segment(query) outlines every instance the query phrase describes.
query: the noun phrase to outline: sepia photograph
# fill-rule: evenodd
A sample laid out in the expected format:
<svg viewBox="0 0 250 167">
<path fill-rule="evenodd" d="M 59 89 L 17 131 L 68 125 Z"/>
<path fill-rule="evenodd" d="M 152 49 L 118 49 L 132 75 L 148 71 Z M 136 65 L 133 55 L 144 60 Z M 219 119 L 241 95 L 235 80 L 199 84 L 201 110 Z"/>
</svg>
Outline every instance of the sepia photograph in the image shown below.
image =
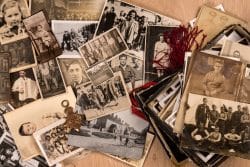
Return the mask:
<svg viewBox="0 0 250 167">
<path fill-rule="evenodd" d="M 22 39 L 28 37 L 28 36 L 24 27 L 23 23 L 23 19 L 28 17 L 29 15 L 30 17 L 30 11 L 27 4 L 26 0 L 1 0 L 0 2 L 1 10 L 0 8 L 1 17 L 0 15 L 1 20 L 0 27 L 0 43 L 3 44 L 14 42 L 18 39 Z M 12 17 L 15 16 L 14 18 Z"/>
<path fill-rule="evenodd" d="M 23 20 L 24 25 L 27 30 L 27 32 L 35 47 L 37 54 L 37 62 L 42 63 L 61 55 L 62 51 L 62 50 L 48 23 L 44 14 L 43 11 L 41 11 Z"/>
<path fill-rule="evenodd" d="M 48 99 L 40 99 L 34 102 L 17 109 L 14 111 L 4 114 L 4 117 L 14 140 L 23 160 L 29 159 L 41 154 L 40 150 L 37 145 L 32 134 L 40 129 L 41 129 L 66 116 L 64 111 L 65 107 L 61 104 L 65 100 L 74 108 L 76 101 L 75 96 L 71 87 L 67 87 L 66 93 L 51 97 Z"/>
<path fill-rule="evenodd" d="M 32 0 L 31 3 L 31 13 L 34 14 L 44 9 L 45 9 L 46 12 L 50 20 L 91 20 L 98 21 L 99 18 L 101 14 L 102 9 L 106 1 L 107 0 L 52 0 L 54 1 L 48 0 Z"/>
<path fill-rule="evenodd" d="M 108 63 L 112 70 L 115 72 L 121 71 L 123 77 L 126 84 L 126 85 L 128 92 L 130 92 L 134 89 L 138 87 L 142 86 L 143 82 L 143 60 L 137 57 L 124 53 L 121 54 L 111 59 L 110 60 Z"/>
<path fill-rule="evenodd" d="M 149 126 L 148 122 L 132 114 L 131 110 L 129 109 L 99 118 L 91 121 L 87 121 L 83 122 L 79 132 L 72 130 L 68 136 L 68 144 L 74 146 L 80 147 L 91 150 L 98 151 L 111 154 L 123 158 L 127 158 L 137 160 L 142 158 L 145 144 L 146 140 L 146 136 Z"/>
<path fill-rule="evenodd" d="M 87 69 L 86 72 L 89 78 L 92 82 L 92 84 L 96 86 L 110 79 L 115 76 L 114 75 L 113 72 L 108 64 L 104 61 L 102 62 L 101 62 Z"/>
<path fill-rule="evenodd" d="M 103 60 L 108 60 L 113 57 L 120 54 L 126 50 L 127 50 L 127 46 L 120 34 L 117 28 L 114 28 L 106 32 L 92 40 L 83 45 L 78 48 L 81 55 L 84 59 L 87 65 L 90 66 L 91 66 Z"/>
<path fill-rule="evenodd" d="M 147 25 L 174 25 L 176 26 L 180 24 L 180 21 L 164 16 L 131 4 L 118 0 L 107 0 L 106 4 L 101 15 L 96 33 L 97 36 L 102 33 L 107 31 L 113 27 L 117 27 L 122 35 L 125 41 L 129 48 L 129 53 L 133 55 L 138 57 L 143 58 L 143 54 L 145 42 L 146 30 Z"/>
<path fill-rule="evenodd" d="M 164 39 L 164 35 L 165 33 L 169 33 L 176 27 L 156 26 L 147 26 L 146 35 L 145 49 L 144 60 L 145 67 L 144 70 L 144 82 L 146 83 L 150 81 L 152 81 L 164 75 L 167 71 L 167 69 L 171 67 L 172 65 L 171 66 L 170 54 L 172 50 L 169 43 L 170 43 L 170 39 Z"/>
<path fill-rule="evenodd" d="M 9 72 L 10 62 L 10 54 L 7 52 L 0 52 L 0 103 L 4 103 L 9 102 L 10 98 L 10 76 Z"/>
<path fill-rule="evenodd" d="M 240 88 L 239 94 L 237 100 L 238 101 L 245 103 L 250 103 L 250 64 L 247 64 L 245 68 L 241 83 Z"/>
<path fill-rule="evenodd" d="M 126 110 L 130 108 L 131 104 L 129 96 L 121 73 L 120 72 L 116 73 L 115 73 L 113 78 L 104 82 L 97 86 L 91 84 L 87 86 L 78 86 L 77 89 L 77 93 L 76 112 L 79 114 L 85 114 L 87 120 L 92 120 L 112 113 Z"/>
<path fill-rule="evenodd" d="M 10 72 L 14 72 L 19 71 L 23 69 L 30 68 L 36 66 L 35 52 L 32 46 L 32 42 L 31 41 L 28 37 L 23 39 L 17 40 L 16 41 L 12 43 L 6 44 L 0 46 L 0 50 L 4 52 L 9 52 L 11 59 L 10 68 Z"/>
<path fill-rule="evenodd" d="M 61 119 L 46 127 L 37 131 L 33 135 L 43 155 L 47 161 L 49 165 L 50 166 L 54 165 L 59 162 L 83 150 L 83 148 L 74 147 L 67 144 L 68 139 L 67 134 L 67 128 L 65 125 L 65 119 Z"/>
<path fill-rule="evenodd" d="M 65 93 L 66 90 L 64 84 L 62 76 L 55 58 L 47 62 L 40 64 L 36 67 L 34 69 L 40 90 L 40 91 L 42 98 L 46 98 L 57 95 L 63 93 Z"/>
<path fill-rule="evenodd" d="M 10 103 L 14 108 L 18 108 L 34 101 L 40 98 L 40 95 L 38 87 L 36 81 L 34 73 L 32 68 L 28 68 L 28 69 L 23 70 L 12 73 L 10 73 L 11 92 L 11 96 Z"/>
<path fill-rule="evenodd" d="M 62 55 L 79 55 L 78 48 L 93 38 L 96 29 L 97 23 L 96 21 L 68 21 L 56 20 L 52 20 L 52 30 L 63 51 Z"/>
<path fill-rule="evenodd" d="M 191 72 L 190 79 L 190 83 L 188 87 L 190 93 L 193 93 L 203 95 L 231 100 L 236 100 L 239 89 L 241 75 L 242 63 L 238 61 L 222 57 L 215 56 L 203 53 L 199 53 L 195 58 L 194 64 Z M 202 82 L 196 82 L 200 80 Z"/>
</svg>

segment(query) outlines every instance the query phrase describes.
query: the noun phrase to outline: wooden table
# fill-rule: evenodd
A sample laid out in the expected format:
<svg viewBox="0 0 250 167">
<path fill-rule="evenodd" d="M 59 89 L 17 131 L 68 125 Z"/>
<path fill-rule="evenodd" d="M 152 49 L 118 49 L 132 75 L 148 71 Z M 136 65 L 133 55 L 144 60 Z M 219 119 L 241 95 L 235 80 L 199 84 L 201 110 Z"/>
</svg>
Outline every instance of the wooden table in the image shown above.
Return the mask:
<svg viewBox="0 0 250 167">
<path fill-rule="evenodd" d="M 134 4 L 157 12 L 180 20 L 186 24 L 190 20 L 194 18 L 198 12 L 201 5 L 204 4 L 208 4 L 212 6 L 215 6 L 222 3 L 226 11 L 227 11 L 249 22 L 250 22 L 250 0 L 126 0 L 126 1 Z M 158 139 L 156 137 L 155 139 L 143 167 L 170 167 L 175 166 L 168 158 Z M 97 153 L 91 153 L 85 158 L 81 161 L 82 165 L 78 167 L 84 166 L 89 167 L 128 167 L 128 166 L 118 161 L 104 155 Z M 242 158 L 231 157 L 222 164 L 221 167 L 236 167 L 234 166 L 245 167 L 250 166 L 250 160 L 240 159 Z M 192 162 L 188 162 L 180 166 L 183 167 L 191 167 L 196 166 Z"/>
</svg>

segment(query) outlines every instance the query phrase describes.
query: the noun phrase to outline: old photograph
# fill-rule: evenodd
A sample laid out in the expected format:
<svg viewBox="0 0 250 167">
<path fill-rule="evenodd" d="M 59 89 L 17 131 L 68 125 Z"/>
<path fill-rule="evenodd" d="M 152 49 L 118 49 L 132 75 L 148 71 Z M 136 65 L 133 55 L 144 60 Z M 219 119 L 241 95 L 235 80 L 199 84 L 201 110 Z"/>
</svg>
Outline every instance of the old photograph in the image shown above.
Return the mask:
<svg viewBox="0 0 250 167">
<path fill-rule="evenodd" d="M 48 0 L 32 0 L 31 5 L 31 10 L 32 14 L 36 13 L 44 9 L 45 9 L 46 12 L 50 20 L 93 20 L 97 21 L 99 18 L 101 14 L 102 9 L 106 1 L 107 0 L 52 0 L 54 1 Z"/>
<path fill-rule="evenodd" d="M 98 27 L 96 33 L 98 35 L 105 32 L 113 27 L 117 27 L 125 40 L 130 50 L 129 51 L 130 54 L 143 58 L 143 54 L 145 42 L 146 29 L 147 25 L 178 25 L 181 23 L 176 20 L 150 11 L 137 6 L 135 6 L 119 0 L 107 0 L 106 6 L 104 8 L 102 14 L 100 18 Z"/>
<path fill-rule="evenodd" d="M 195 58 L 194 64 L 191 70 L 189 89 L 189 92 L 202 95 L 221 98 L 229 100 L 236 100 L 239 89 L 241 74 L 242 63 L 238 61 L 225 58 L 211 55 L 203 53 L 199 53 Z M 196 82 L 200 80 L 202 82 Z"/>
<path fill-rule="evenodd" d="M 36 57 L 38 62 L 41 63 L 45 62 L 58 56 L 61 55 L 62 51 L 60 45 L 56 39 L 49 25 L 43 12 L 44 11 L 41 11 L 23 20 L 24 25 L 27 30 L 27 32 L 33 43 L 35 47 L 37 53 Z"/>
<path fill-rule="evenodd" d="M 22 20 L 27 17 L 30 16 L 30 13 L 26 0 L 1 0 L 0 3 L 1 8 L 0 10 L 1 14 L 0 33 L 0 40 L 1 44 L 3 44 L 13 42 L 18 39 L 26 38 L 28 36 L 25 29 L 23 25 L 23 21 Z M 12 17 L 15 16 L 14 18 Z"/>
<path fill-rule="evenodd" d="M 65 107 L 62 106 L 62 102 L 65 100 L 74 108 L 76 101 L 75 96 L 71 87 L 67 87 L 66 93 L 51 97 L 48 99 L 41 99 L 17 109 L 14 111 L 4 114 L 4 117 L 14 140 L 23 160 L 26 160 L 41 154 L 40 150 L 37 145 L 32 134 L 40 129 L 41 129 L 66 116 L 64 111 Z"/>
<path fill-rule="evenodd" d="M 34 69 L 38 83 L 40 89 L 41 95 L 43 98 L 47 98 L 53 96 L 66 92 L 62 76 L 59 69 L 56 59 L 52 59 L 47 62 L 40 64 L 36 67 Z"/>
<path fill-rule="evenodd" d="M 170 54 L 172 50 L 169 43 L 170 43 L 170 39 L 166 39 L 164 38 L 164 34 L 170 33 L 174 28 L 175 27 L 157 26 L 148 26 L 146 32 L 146 38 L 145 49 L 144 62 L 145 66 L 144 75 L 144 81 L 145 83 L 151 81 L 152 81 L 162 76 L 167 72 L 168 72 L 168 68 L 171 68 L 171 63 Z"/>
<path fill-rule="evenodd" d="M 234 101 L 221 99 L 199 95 L 190 93 L 188 97 L 188 104 L 189 108 L 186 113 L 184 124 L 184 129 L 182 139 L 182 145 L 187 147 L 204 151 L 211 152 L 228 155 L 235 155 L 239 156 L 243 158 L 249 158 L 249 126 L 250 118 L 249 109 L 250 105 L 245 103 L 236 102 Z"/>
<path fill-rule="evenodd" d="M 67 128 L 64 123 L 65 123 L 65 119 L 61 119 L 46 127 L 42 129 L 41 129 L 34 133 L 34 137 L 43 155 L 47 161 L 49 165 L 50 166 L 54 165 L 59 162 L 83 150 L 83 148 L 74 147 L 67 144 L 68 139 L 66 133 L 67 135 Z"/>
<path fill-rule="evenodd" d="M 108 62 L 114 73 L 115 72 L 121 71 L 123 77 L 128 91 L 129 92 L 138 87 L 142 86 L 143 82 L 143 60 L 137 57 L 124 53 L 122 53 L 122 54 L 113 58 Z"/>
<path fill-rule="evenodd" d="M 36 65 L 35 52 L 32 46 L 32 42 L 31 41 L 28 37 L 23 39 L 17 40 L 13 43 L 5 44 L 0 46 L 0 50 L 4 52 L 9 52 L 11 58 L 10 65 L 10 72 L 15 72 L 24 69 L 33 67 Z"/>
<path fill-rule="evenodd" d="M 126 50 L 127 50 L 127 46 L 117 28 L 114 28 L 99 36 L 80 47 L 78 48 L 81 55 L 84 59 L 87 65 L 90 66 L 91 66 L 103 60 L 108 60 L 113 57 L 120 54 Z"/>
<path fill-rule="evenodd" d="M 109 80 L 104 82 L 97 86 L 91 84 L 87 86 L 79 86 L 77 89 L 77 95 L 76 110 L 78 114 L 85 114 L 87 120 L 92 120 L 112 113 L 126 110 L 130 108 L 131 104 L 122 75 L 120 72 L 114 74 L 114 77 Z"/>
<path fill-rule="evenodd" d="M 28 68 L 30 69 L 27 69 L 15 72 L 10 74 L 11 88 L 11 96 L 10 103 L 14 108 L 18 108 L 22 106 L 32 102 L 40 98 L 40 95 L 38 87 L 36 81 L 34 73 L 32 68 Z"/>
<path fill-rule="evenodd" d="M 10 76 L 9 72 L 10 62 L 10 54 L 5 52 L 0 52 L 0 103 L 4 103 L 9 102 L 10 98 Z"/>
<path fill-rule="evenodd" d="M 89 78 L 92 82 L 92 84 L 96 86 L 110 79 L 114 76 L 113 72 L 108 64 L 104 61 L 102 62 L 101 62 L 87 69 L 86 72 Z"/>
<path fill-rule="evenodd" d="M 247 64 L 244 71 L 241 83 L 240 88 L 239 94 L 237 100 L 238 101 L 246 103 L 250 103 L 250 64 Z"/>
<path fill-rule="evenodd" d="M 13 108 L 11 108 L 11 106 L 7 104 L 0 104 L 0 140 L 6 136 L 6 134 L 9 134 L 9 129 L 5 120 L 3 117 L 3 113 L 4 114 L 13 110 Z"/>
<path fill-rule="evenodd" d="M 85 70 L 86 68 L 86 64 L 82 58 L 78 55 L 79 56 L 73 56 L 69 55 L 71 56 L 65 56 L 61 57 L 61 56 L 57 58 L 58 63 L 63 76 L 64 80 L 66 86 L 71 86 L 75 88 L 78 84 L 79 85 L 90 82 Z"/>
<path fill-rule="evenodd" d="M 96 21 L 66 21 L 56 20 L 52 20 L 52 30 L 55 35 L 57 40 L 61 46 L 63 50 L 62 56 L 63 55 L 79 55 L 78 48 L 81 46 L 85 43 L 92 39 L 94 35 L 96 29 L 97 23 Z"/>
<path fill-rule="evenodd" d="M 81 127 L 79 132 L 73 131 L 68 135 L 68 144 L 71 145 L 84 148 L 91 150 L 100 151 L 105 153 L 109 153 L 113 155 L 118 156 L 122 158 L 139 159 L 143 156 L 143 152 L 146 140 L 146 136 L 149 125 L 147 121 L 133 115 L 130 109 L 129 110 L 125 110 L 102 117 L 91 121 L 85 121 Z"/>
</svg>

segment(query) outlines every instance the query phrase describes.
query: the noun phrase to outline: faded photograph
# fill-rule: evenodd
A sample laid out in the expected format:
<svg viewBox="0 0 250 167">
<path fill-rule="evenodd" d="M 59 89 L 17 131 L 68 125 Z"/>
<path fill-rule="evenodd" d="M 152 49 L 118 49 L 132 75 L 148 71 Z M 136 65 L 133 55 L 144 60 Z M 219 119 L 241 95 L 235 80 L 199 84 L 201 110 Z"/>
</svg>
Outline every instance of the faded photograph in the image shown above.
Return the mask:
<svg viewBox="0 0 250 167">
<path fill-rule="evenodd" d="M 30 13 L 26 0 L 1 0 L 0 3 L 1 8 L 0 10 L 1 14 L 0 19 L 1 17 L 0 28 L 0 40 L 1 44 L 12 42 L 13 42 L 17 39 L 21 39 L 27 37 L 27 34 L 23 25 L 23 24 L 22 20 L 27 17 L 30 16 Z"/>
<path fill-rule="evenodd" d="M 23 70 L 16 72 L 10 74 L 11 88 L 11 96 L 10 103 L 14 108 L 18 108 L 22 106 L 32 102 L 40 98 L 40 94 L 39 91 L 34 74 L 33 70 L 32 68 L 28 68 L 30 69 Z"/>
<path fill-rule="evenodd" d="M 189 92 L 197 94 L 203 95 L 220 98 L 231 100 L 236 100 L 238 90 L 239 90 L 240 79 L 241 75 L 238 75 L 241 73 L 242 63 L 238 61 L 233 60 L 221 57 L 210 55 L 203 53 L 199 53 L 195 59 L 193 67 L 191 71 L 189 88 Z M 202 82 L 196 82 L 200 80 Z"/>
<path fill-rule="evenodd" d="M 95 86 L 100 84 L 110 79 L 114 76 L 113 72 L 109 66 L 106 62 L 101 62 L 97 64 L 92 67 L 88 68 L 86 71 L 86 72 L 88 76 L 92 82 L 93 86 L 94 84 Z"/>
<path fill-rule="evenodd" d="M 87 86 L 81 86 L 77 87 L 77 95 L 76 110 L 78 114 L 85 114 L 87 120 L 92 120 L 112 113 L 126 110 L 130 108 L 131 106 L 130 100 L 128 94 L 126 90 L 125 84 L 121 75 L 121 73 L 115 73 L 113 78 L 109 80 L 104 82 L 97 86 L 95 86 L 91 84 Z"/>
<path fill-rule="evenodd" d="M 9 102 L 10 96 L 10 76 L 9 72 L 10 62 L 10 54 L 5 52 L 0 52 L 0 103 Z"/>
<path fill-rule="evenodd" d="M 62 50 L 53 33 L 49 25 L 43 12 L 42 11 L 40 12 L 35 14 L 23 20 L 25 28 L 27 29 L 28 34 L 32 41 L 35 47 L 37 54 L 37 62 L 42 63 L 61 55 L 62 51 Z"/>
<path fill-rule="evenodd" d="M 63 55 L 79 55 L 78 48 L 81 46 L 85 43 L 92 39 L 96 30 L 97 22 L 93 21 L 66 21 L 52 20 L 52 30 L 55 35 L 57 40 L 61 46 L 63 50 L 62 56 Z"/>
<path fill-rule="evenodd" d="M 113 58 L 108 62 L 114 73 L 115 72 L 121 71 L 123 77 L 128 91 L 129 92 L 138 87 L 142 86 L 143 82 L 143 60 L 137 57 L 126 54 L 124 53 L 120 55 Z"/>
<path fill-rule="evenodd" d="M 246 103 L 250 103 L 250 64 L 247 64 L 245 68 L 241 83 L 239 95 L 237 99 L 237 101 L 238 101 Z"/>
<path fill-rule="evenodd" d="M 149 124 L 148 122 L 138 117 L 134 116 L 130 110 L 127 110 L 115 113 L 90 121 L 83 122 L 79 132 L 73 131 L 68 135 L 68 144 L 79 147 L 85 148 L 91 150 L 100 151 L 105 153 L 109 153 L 113 155 L 118 156 L 122 158 L 139 159 L 143 156 L 143 152 L 146 140 L 146 136 Z"/>
<path fill-rule="evenodd" d="M 127 46 L 117 29 L 118 28 L 114 28 L 109 31 L 99 36 L 80 47 L 79 48 L 80 53 L 83 58 L 88 66 L 91 66 L 103 60 L 108 60 L 113 57 L 120 54 L 124 51 L 127 50 Z"/>
<path fill-rule="evenodd" d="M 32 14 L 34 14 L 44 9 L 46 12 L 50 20 L 93 20 L 97 21 L 99 18 L 101 14 L 102 9 L 106 1 L 107 0 L 52 0 L 54 1 L 48 0 L 32 0 L 31 3 L 31 10 Z"/>
<path fill-rule="evenodd" d="M 58 65 L 55 59 L 52 59 L 45 63 L 40 64 L 35 68 L 34 69 L 40 89 L 41 93 L 41 95 L 43 98 L 47 98 L 53 96 L 63 93 L 65 93 L 66 90 L 65 89 L 63 79 L 60 72 Z"/>
</svg>

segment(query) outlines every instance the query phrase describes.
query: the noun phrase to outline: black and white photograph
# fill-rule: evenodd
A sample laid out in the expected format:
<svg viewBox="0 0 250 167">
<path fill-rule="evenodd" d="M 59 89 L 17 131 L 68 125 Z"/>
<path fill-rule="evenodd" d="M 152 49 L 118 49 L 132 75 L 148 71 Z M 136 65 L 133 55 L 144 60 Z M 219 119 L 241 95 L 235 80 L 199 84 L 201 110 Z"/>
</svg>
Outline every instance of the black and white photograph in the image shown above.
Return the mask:
<svg viewBox="0 0 250 167">
<path fill-rule="evenodd" d="M 52 20 L 52 30 L 55 35 L 57 40 L 61 46 L 63 50 L 62 56 L 63 55 L 79 55 L 78 48 L 93 38 L 96 29 L 97 23 L 96 21 L 68 21 L 56 20 Z"/>
<path fill-rule="evenodd" d="M 122 35 L 129 48 L 129 53 L 136 56 L 143 58 L 143 54 L 145 42 L 146 28 L 149 25 L 162 25 L 171 26 L 175 25 L 176 26 L 180 24 L 180 21 L 170 18 L 142 8 L 140 7 L 129 4 L 129 3 L 118 0 L 107 0 L 106 6 L 104 8 L 102 14 L 100 18 L 98 27 L 96 33 L 98 35 L 105 32 L 113 27 L 117 27 Z"/>
<path fill-rule="evenodd" d="M 65 119 L 62 119 L 34 133 L 34 137 L 43 155 L 47 161 L 49 165 L 50 166 L 54 165 L 59 162 L 73 155 L 78 153 L 84 149 L 76 147 L 75 146 L 71 146 L 67 144 L 67 134 L 66 136 L 67 131 L 67 127 L 65 125 Z"/>
<path fill-rule="evenodd" d="M 149 125 L 148 122 L 132 114 L 131 110 L 129 109 L 99 118 L 91 121 L 87 121 L 83 122 L 79 132 L 73 130 L 68 136 L 68 144 L 74 146 L 85 148 L 91 150 L 100 151 L 105 153 L 109 153 L 116 156 L 123 158 L 135 159 L 139 159 L 143 156 L 143 152 L 146 140 L 146 136 Z"/>
<path fill-rule="evenodd" d="M 103 60 L 108 60 L 113 57 L 120 54 L 125 51 L 127 50 L 127 46 L 117 28 L 114 28 L 106 32 L 101 35 L 90 41 L 78 48 L 81 55 L 84 59 L 87 65 L 90 66 L 91 66 Z"/>
<path fill-rule="evenodd" d="M 61 55 L 62 51 L 62 50 L 48 23 L 44 14 L 43 11 L 41 11 L 23 20 L 24 25 L 27 30 L 27 32 L 36 50 L 37 55 L 36 56 L 38 63 L 42 63 Z"/>
<path fill-rule="evenodd" d="M 114 73 L 115 72 L 121 71 L 122 74 L 127 88 L 128 92 L 130 92 L 136 88 L 142 86 L 143 82 L 143 60 L 137 57 L 124 53 L 120 54 L 120 55 L 113 58 L 108 62 Z"/>
<path fill-rule="evenodd" d="M 171 66 L 170 54 L 172 50 L 170 46 L 169 41 L 171 39 L 165 39 L 164 37 L 164 33 L 170 33 L 174 28 L 175 27 L 157 26 L 148 26 L 146 32 L 145 54 L 144 59 L 145 63 L 144 77 L 144 81 L 145 83 L 151 81 L 152 81 L 164 75 L 167 71 L 167 69 L 171 67 L 172 65 Z"/>
<path fill-rule="evenodd" d="M 73 56 L 69 55 L 71 56 L 65 56 L 61 57 L 61 56 L 57 58 L 58 63 L 63 76 L 64 80 L 66 86 L 71 86 L 75 88 L 78 84 L 79 85 L 90 82 L 90 81 L 86 73 L 86 64 L 82 58 L 78 55 L 77 56 Z"/>
<path fill-rule="evenodd" d="M 97 86 L 98 85 L 110 79 L 114 76 L 113 72 L 108 64 L 104 61 L 102 62 L 101 62 L 87 69 L 86 72 L 93 85 Z"/>
<path fill-rule="evenodd" d="M 40 98 L 40 95 L 38 87 L 36 81 L 34 73 L 32 68 L 28 68 L 30 69 L 27 69 L 15 72 L 10 74 L 11 88 L 11 96 L 10 103 L 14 108 L 18 108 L 22 106 L 32 102 Z"/>
<path fill-rule="evenodd" d="M 102 9 L 106 1 L 107 0 L 52 0 L 54 1 L 48 0 L 32 0 L 31 3 L 31 13 L 34 14 L 40 11 L 45 9 L 46 13 L 47 13 L 50 20 L 91 20 L 98 21 L 99 17 L 100 17 Z"/>
<path fill-rule="evenodd" d="M 1 0 L 0 3 L 1 8 L 0 11 L 1 15 L 0 32 L 0 40 L 1 44 L 5 44 L 8 43 L 13 42 L 18 39 L 26 38 L 28 36 L 24 27 L 23 22 L 22 20 L 27 17 L 30 16 L 30 11 L 27 4 L 26 0 Z"/>
<path fill-rule="evenodd" d="M 213 152 L 226 155 L 235 155 L 239 156 L 243 158 L 249 158 L 249 137 L 250 131 L 249 127 L 250 117 L 249 111 L 250 105 L 245 103 L 236 102 L 234 101 L 221 99 L 194 94 L 189 93 L 188 100 L 188 104 L 189 108 L 186 112 L 184 124 L 184 128 L 182 138 L 182 145 L 185 147 L 208 152 Z"/>
<path fill-rule="evenodd" d="M 121 73 L 119 71 L 118 73 L 114 73 L 114 77 L 109 80 L 106 81 L 97 86 L 91 84 L 87 86 L 78 86 L 77 89 L 76 111 L 79 114 L 85 114 L 87 120 L 91 120 L 116 112 L 123 111 L 129 109 L 130 109 L 131 105 L 130 99 Z"/>
<path fill-rule="evenodd" d="M 10 60 L 10 54 L 7 52 L 0 52 L 0 103 L 4 103 L 9 102 L 10 98 L 10 76 L 9 72 Z"/>
<path fill-rule="evenodd" d="M 30 68 L 36 66 L 35 52 L 32 46 L 32 42 L 31 41 L 28 37 L 23 39 L 17 40 L 13 43 L 5 44 L 0 46 L 0 50 L 4 52 L 9 52 L 11 59 L 10 68 L 10 72 L 14 72 L 19 71 L 22 69 Z"/>
<path fill-rule="evenodd" d="M 40 90 L 41 95 L 43 98 L 47 98 L 53 96 L 63 93 L 65 93 L 66 90 L 64 84 L 63 79 L 58 66 L 56 59 L 52 59 L 47 62 L 40 64 L 36 67 L 34 69 L 38 83 Z"/>
<path fill-rule="evenodd" d="M 12 106 L 11 106 L 8 104 L 0 104 L 0 140 L 6 136 L 6 134 L 9 134 L 9 129 L 5 120 L 3 116 L 3 114 L 4 114 L 13 110 Z"/>
</svg>

